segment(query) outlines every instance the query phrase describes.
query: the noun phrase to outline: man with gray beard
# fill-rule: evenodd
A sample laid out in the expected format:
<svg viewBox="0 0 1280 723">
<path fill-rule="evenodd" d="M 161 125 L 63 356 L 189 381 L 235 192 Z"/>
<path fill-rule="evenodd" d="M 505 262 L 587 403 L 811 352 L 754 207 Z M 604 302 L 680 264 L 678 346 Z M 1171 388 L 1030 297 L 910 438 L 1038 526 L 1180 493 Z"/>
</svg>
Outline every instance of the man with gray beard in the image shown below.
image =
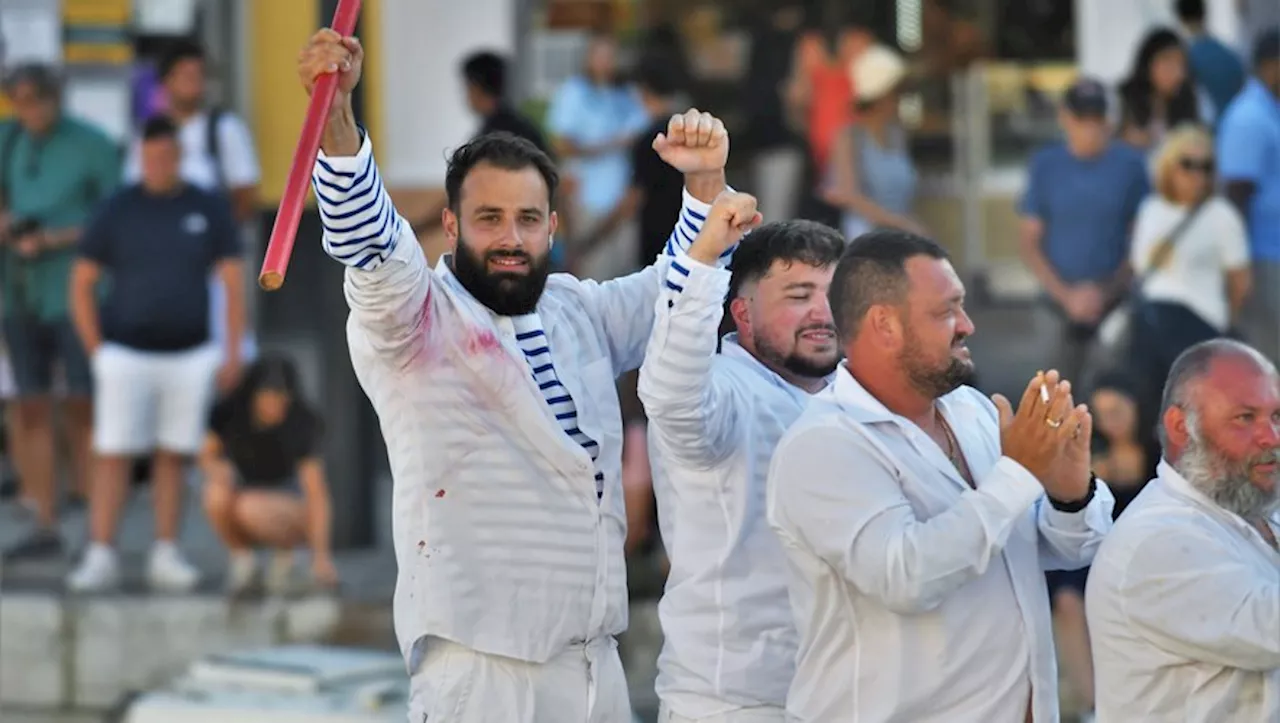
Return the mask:
<svg viewBox="0 0 1280 723">
<path fill-rule="evenodd" d="M 1280 452 L 1280 378 L 1275 367 L 1254 349 L 1234 341 L 1219 339 L 1192 346 L 1175 361 L 1165 386 L 1160 434 L 1164 453 L 1156 477 L 1121 517 L 1097 554 L 1087 586 L 1086 607 L 1095 655 L 1097 720 L 1101 723 L 1129 721 L 1199 723 L 1280 721 Z"/>
</svg>

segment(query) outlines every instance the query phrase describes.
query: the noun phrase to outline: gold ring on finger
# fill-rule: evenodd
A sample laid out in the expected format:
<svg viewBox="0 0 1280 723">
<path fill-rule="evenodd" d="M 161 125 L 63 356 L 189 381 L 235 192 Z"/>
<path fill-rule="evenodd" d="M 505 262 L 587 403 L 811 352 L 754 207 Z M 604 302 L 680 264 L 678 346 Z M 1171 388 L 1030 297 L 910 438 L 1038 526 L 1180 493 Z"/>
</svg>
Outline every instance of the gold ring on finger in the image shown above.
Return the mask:
<svg viewBox="0 0 1280 723">
<path fill-rule="evenodd" d="M 1060 420 L 1056 420 L 1050 419 L 1046 417 L 1045 422 L 1048 426 L 1054 429 L 1060 428 L 1063 422 Z"/>
</svg>

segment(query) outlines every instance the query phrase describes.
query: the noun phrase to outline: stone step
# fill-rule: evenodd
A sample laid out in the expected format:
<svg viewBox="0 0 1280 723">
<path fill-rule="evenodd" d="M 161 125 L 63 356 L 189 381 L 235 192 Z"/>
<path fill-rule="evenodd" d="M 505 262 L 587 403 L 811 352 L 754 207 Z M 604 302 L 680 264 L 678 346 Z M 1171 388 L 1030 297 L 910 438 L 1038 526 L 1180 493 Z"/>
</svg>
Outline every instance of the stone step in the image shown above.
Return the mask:
<svg viewBox="0 0 1280 723">
<path fill-rule="evenodd" d="M 276 600 L 234 601 L 216 595 L 75 597 L 52 593 L 6 591 L 0 604 L 0 706 L 35 709 L 104 709 L 128 691 L 148 688 L 171 678 L 194 660 L 208 654 L 294 642 L 341 644 L 394 650 L 389 605 L 347 604 L 333 598 L 315 597 L 291 601 Z"/>
</svg>

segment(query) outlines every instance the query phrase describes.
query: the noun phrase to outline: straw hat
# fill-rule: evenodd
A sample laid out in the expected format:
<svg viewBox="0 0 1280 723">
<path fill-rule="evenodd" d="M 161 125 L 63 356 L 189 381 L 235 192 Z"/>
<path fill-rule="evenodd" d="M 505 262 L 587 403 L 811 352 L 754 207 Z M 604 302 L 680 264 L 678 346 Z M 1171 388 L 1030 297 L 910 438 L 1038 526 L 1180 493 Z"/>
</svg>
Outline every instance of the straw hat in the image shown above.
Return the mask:
<svg viewBox="0 0 1280 723">
<path fill-rule="evenodd" d="M 850 69 L 850 78 L 858 101 L 870 102 L 883 97 L 899 85 L 907 75 L 907 66 L 903 58 L 893 50 L 883 45 L 877 44 L 860 53 L 853 59 Z"/>
</svg>

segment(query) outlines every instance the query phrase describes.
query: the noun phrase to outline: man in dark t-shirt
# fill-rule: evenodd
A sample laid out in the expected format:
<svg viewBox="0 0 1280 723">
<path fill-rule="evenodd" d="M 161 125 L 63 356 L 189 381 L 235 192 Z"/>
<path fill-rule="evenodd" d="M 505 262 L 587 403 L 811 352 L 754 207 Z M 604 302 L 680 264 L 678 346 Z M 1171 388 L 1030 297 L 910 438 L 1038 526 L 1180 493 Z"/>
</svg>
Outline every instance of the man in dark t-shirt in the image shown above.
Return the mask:
<svg viewBox="0 0 1280 723">
<path fill-rule="evenodd" d="M 501 56 L 488 50 L 470 54 L 460 67 L 465 85 L 468 107 L 483 120 L 475 137 L 492 133 L 505 132 L 530 141 L 549 156 L 553 154 L 543 134 L 536 124 L 511 106 L 507 96 L 508 62 Z M 441 200 L 412 224 L 413 231 L 418 234 L 435 229 L 440 225 L 445 201 Z"/>
<path fill-rule="evenodd" d="M 663 57 L 651 56 L 642 59 L 637 70 L 635 82 L 646 111 L 653 120 L 650 126 L 639 135 L 631 150 L 632 179 L 629 189 L 618 206 L 586 237 L 587 241 L 575 251 L 580 257 L 586 257 L 599 241 L 609 238 L 626 221 L 637 217 L 640 236 L 636 266 L 642 268 L 652 263 L 663 250 L 671 232 L 671 219 L 680 213 L 684 183 L 682 174 L 662 160 L 652 146 L 655 136 L 666 130 L 670 117 L 675 111 L 674 97 L 679 91 L 675 69 Z"/>
<path fill-rule="evenodd" d="M 176 548 L 185 461 L 200 450 L 216 384 L 228 389 L 238 377 L 243 329 L 241 246 L 231 208 L 226 198 L 183 183 L 180 174 L 181 151 L 174 122 L 166 118 L 153 118 L 144 128 L 141 146 L 142 181 L 110 197 L 84 233 L 72 276 L 71 309 L 76 330 L 91 358 L 95 384 L 93 439 L 95 474 L 90 509 L 90 545 L 80 566 L 69 576 L 68 585 L 74 591 L 96 591 L 116 586 L 120 579 L 119 561 L 112 546 L 132 459 L 151 454 L 156 508 L 156 541 L 146 570 L 152 587 L 168 591 L 189 591 L 200 576 Z M 228 332 L 224 354 L 210 340 L 208 279 L 216 271 L 227 290 Z M 108 282 L 100 302 L 96 291 L 99 280 Z"/>
</svg>

